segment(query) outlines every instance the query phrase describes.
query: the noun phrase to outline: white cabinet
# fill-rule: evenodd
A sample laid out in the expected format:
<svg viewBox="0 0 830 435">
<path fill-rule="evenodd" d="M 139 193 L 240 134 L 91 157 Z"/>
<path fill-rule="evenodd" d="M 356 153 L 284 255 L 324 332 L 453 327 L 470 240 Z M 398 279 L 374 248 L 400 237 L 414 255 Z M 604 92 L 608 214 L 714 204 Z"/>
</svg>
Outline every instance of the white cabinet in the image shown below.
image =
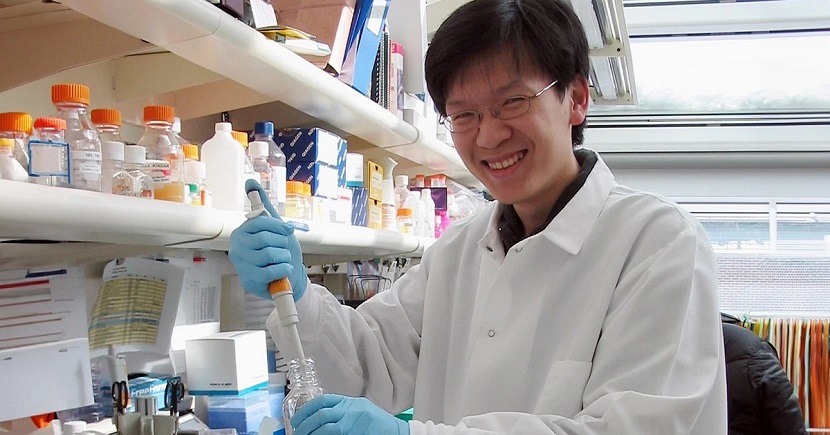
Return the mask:
<svg viewBox="0 0 830 435">
<path fill-rule="evenodd" d="M 171 104 L 184 120 L 257 104 L 276 102 L 294 115 L 335 130 L 365 148 L 406 159 L 430 172 L 443 172 L 465 185 L 477 184 L 451 146 L 428 137 L 341 82 L 203 0 L 62 0 L 60 4 L 28 0 L 0 2 L 0 55 L 19 60 L 12 73 L 0 78 L 0 111 L 12 110 L 11 104 L 40 116 L 52 113 L 48 95 L 51 74 L 66 70 L 79 76 L 98 74 L 109 86 L 92 87 L 93 105 L 121 108 L 126 120 L 137 124 L 144 104 Z M 0 240 L 0 269 L 41 265 L 60 257 L 77 263 L 156 251 L 162 246 L 227 250 L 229 233 L 244 219 L 241 213 L 231 213 L 185 205 L 0 181 Z M 419 255 L 429 241 L 389 232 L 311 223 L 311 232 L 297 234 L 311 261 L 391 255 Z M 8 243 L 20 239 L 73 242 L 54 244 Z"/>
</svg>

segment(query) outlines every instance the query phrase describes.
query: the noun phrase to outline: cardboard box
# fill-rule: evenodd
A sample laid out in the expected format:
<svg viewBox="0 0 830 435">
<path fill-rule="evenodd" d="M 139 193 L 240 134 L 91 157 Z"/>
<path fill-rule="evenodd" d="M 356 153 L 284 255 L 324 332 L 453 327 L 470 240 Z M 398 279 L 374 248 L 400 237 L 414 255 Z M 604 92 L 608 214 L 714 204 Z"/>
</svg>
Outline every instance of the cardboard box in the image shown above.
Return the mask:
<svg viewBox="0 0 830 435">
<path fill-rule="evenodd" d="M 383 200 L 382 196 L 383 182 L 383 168 L 378 164 L 370 160 L 366 162 L 366 175 L 364 178 L 368 191 L 369 199 L 375 200 L 379 202 Z"/>
<path fill-rule="evenodd" d="M 185 349 L 188 385 L 188 392 L 192 395 L 240 395 L 266 386 L 268 382 L 266 340 L 265 330 L 239 331 L 223 332 L 196 339 L 185 341 Z"/>
<path fill-rule="evenodd" d="M 367 208 L 368 204 L 368 189 L 364 187 L 349 187 L 352 193 L 351 210 L 351 224 L 355 226 L 361 226 L 365 227 L 368 226 L 368 212 Z"/>
<path fill-rule="evenodd" d="M 373 69 L 380 45 L 382 31 L 383 31 L 389 6 L 389 0 L 362 0 L 369 8 L 369 15 L 358 31 L 356 46 L 354 53 L 354 62 L 351 85 L 355 89 L 369 97 Z"/>
<path fill-rule="evenodd" d="M 320 128 L 312 128 L 308 129 L 282 129 L 275 135 L 274 139 L 285 155 L 287 164 L 303 162 L 320 162 L 336 168 L 341 147 L 345 147 L 344 141 L 339 136 Z"/>
<path fill-rule="evenodd" d="M 367 221 L 367 226 L 370 228 L 379 230 L 383 228 L 382 223 L 382 205 L 381 201 L 374 200 L 370 198 L 367 204 L 367 213 L 368 217 Z"/>
<path fill-rule="evenodd" d="M 334 75 L 339 75 L 342 67 L 354 12 L 355 0 L 272 0 L 272 4 L 277 13 L 279 24 L 290 26 L 314 35 L 318 41 L 328 44 L 331 49 L 331 54 L 325 57 L 313 56 L 302 56 L 307 60 Z"/>
<path fill-rule="evenodd" d="M 329 198 L 337 200 L 338 196 L 338 175 L 337 168 L 332 166 L 317 162 L 300 162 L 286 164 L 287 181 L 299 181 L 311 185 L 312 192 L 312 196 Z"/>
</svg>

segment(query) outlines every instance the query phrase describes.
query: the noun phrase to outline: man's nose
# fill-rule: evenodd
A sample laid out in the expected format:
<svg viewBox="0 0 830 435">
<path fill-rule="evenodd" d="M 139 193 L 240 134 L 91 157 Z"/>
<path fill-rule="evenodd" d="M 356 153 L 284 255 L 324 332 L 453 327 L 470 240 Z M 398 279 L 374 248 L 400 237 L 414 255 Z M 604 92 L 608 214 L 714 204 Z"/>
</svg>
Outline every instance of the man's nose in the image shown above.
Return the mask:
<svg viewBox="0 0 830 435">
<path fill-rule="evenodd" d="M 480 147 L 493 149 L 497 147 L 511 136 L 512 132 L 506 122 L 496 117 L 489 108 L 481 113 L 481 120 L 477 128 L 476 143 Z"/>
</svg>

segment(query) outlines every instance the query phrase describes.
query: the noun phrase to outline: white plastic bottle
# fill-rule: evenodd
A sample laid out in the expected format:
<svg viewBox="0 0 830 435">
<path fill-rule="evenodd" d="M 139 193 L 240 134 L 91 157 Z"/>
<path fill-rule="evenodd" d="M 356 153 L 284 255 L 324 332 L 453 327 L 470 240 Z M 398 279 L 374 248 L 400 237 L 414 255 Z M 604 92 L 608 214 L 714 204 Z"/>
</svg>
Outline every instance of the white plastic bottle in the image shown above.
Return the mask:
<svg viewBox="0 0 830 435">
<path fill-rule="evenodd" d="M 399 209 L 404 207 L 404 203 L 410 192 L 408 184 L 408 176 L 404 175 L 397 175 L 394 180 L 395 188 L 394 190 L 396 207 Z"/>
<path fill-rule="evenodd" d="M 435 238 L 435 204 L 432 198 L 430 188 L 422 188 L 420 200 L 424 205 L 423 215 L 421 217 L 423 224 L 423 237 Z"/>
<path fill-rule="evenodd" d="M 242 212 L 245 198 L 243 173 L 244 157 L 244 151 L 239 142 L 235 140 L 231 134 L 232 127 L 230 123 L 219 122 L 215 124 L 215 135 L 203 144 L 201 150 L 201 159 L 205 164 L 207 175 L 206 184 L 208 189 L 212 194 L 214 208 Z"/>
<path fill-rule="evenodd" d="M 0 179 L 28 182 L 28 173 L 17 160 L 14 155 L 15 144 L 13 140 L 5 138 L 0 138 Z"/>
<path fill-rule="evenodd" d="M 420 200 L 419 193 L 415 191 L 410 191 L 404 203 L 403 208 L 408 208 L 413 210 L 414 235 L 419 236 L 425 236 L 426 233 L 424 229 L 423 218 L 424 214 L 425 204 Z"/>
<path fill-rule="evenodd" d="M 393 179 L 389 178 L 383 178 L 382 183 L 382 229 L 397 232 L 397 213 L 395 189 Z"/>
</svg>

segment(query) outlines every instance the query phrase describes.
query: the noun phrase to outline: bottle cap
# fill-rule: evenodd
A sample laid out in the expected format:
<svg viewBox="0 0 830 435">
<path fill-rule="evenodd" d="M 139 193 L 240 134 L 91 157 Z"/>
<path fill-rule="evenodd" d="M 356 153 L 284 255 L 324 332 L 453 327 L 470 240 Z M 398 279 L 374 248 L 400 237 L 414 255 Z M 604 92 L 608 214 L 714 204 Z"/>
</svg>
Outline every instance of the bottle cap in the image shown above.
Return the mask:
<svg viewBox="0 0 830 435">
<path fill-rule="evenodd" d="M 94 124 L 99 124 L 116 125 L 120 126 L 122 124 L 121 113 L 119 110 L 110 108 L 104 108 L 100 109 L 95 109 L 90 112 L 91 120 Z"/>
<path fill-rule="evenodd" d="M 33 123 L 32 118 L 28 113 L 22 112 L 7 112 L 5 113 L 0 113 L 0 131 L 25 133 L 30 134 L 32 130 L 32 125 Z"/>
<path fill-rule="evenodd" d="M 13 139 L 5 138 L 0 138 L 0 148 L 7 148 L 14 149 L 15 145 L 15 141 Z"/>
<path fill-rule="evenodd" d="M 398 208 L 396 214 L 401 217 L 412 217 L 413 215 L 413 210 L 409 208 Z"/>
<path fill-rule="evenodd" d="M 397 187 L 408 187 L 408 176 L 406 175 L 397 175 L 396 177 L 395 175 L 395 180 L 394 185 Z"/>
<path fill-rule="evenodd" d="M 304 191 L 303 189 L 303 191 L 304 195 L 308 196 L 312 196 L 312 187 L 310 184 L 306 183 L 302 183 Z"/>
<path fill-rule="evenodd" d="M 226 132 L 230 133 L 232 130 L 232 124 L 230 123 L 224 122 L 220 122 L 215 124 L 215 132 Z"/>
<path fill-rule="evenodd" d="M 248 135 L 246 132 L 240 131 L 232 131 L 231 134 L 235 140 L 237 140 L 245 148 L 249 147 L 248 146 Z"/>
<path fill-rule="evenodd" d="M 166 122 L 172 124 L 174 120 L 174 109 L 170 106 L 165 106 L 160 105 L 156 106 L 144 106 L 143 117 L 145 123 L 152 121 L 159 121 Z"/>
<path fill-rule="evenodd" d="M 102 141 L 102 155 L 103 159 L 123 161 L 125 157 L 125 151 L 124 149 L 125 145 L 123 142 L 113 141 Z"/>
<path fill-rule="evenodd" d="M 90 89 L 87 85 L 68 83 L 59 83 L 53 85 L 51 89 L 51 99 L 53 103 L 67 102 L 78 103 L 85 105 L 89 105 L 90 101 Z"/>
<path fill-rule="evenodd" d="M 206 166 L 204 162 L 192 160 L 190 161 L 186 161 L 184 167 L 185 175 L 186 179 L 191 180 L 206 180 Z"/>
<path fill-rule="evenodd" d="M 185 158 L 193 160 L 199 160 L 199 150 L 197 145 L 193 144 L 186 144 L 182 147 Z"/>
<path fill-rule="evenodd" d="M 49 128 L 57 130 L 66 131 L 66 120 L 59 118 L 45 117 L 43 118 L 38 118 L 35 120 L 33 125 L 35 129 L 45 128 Z"/>
<path fill-rule="evenodd" d="M 142 165 L 146 163 L 146 148 L 142 146 L 133 145 L 125 146 L 125 157 L 124 159 L 125 163 L 138 164 L 142 164 Z"/>
<path fill-rule="evenodd" d="M 248 149 L 249 155 L 256 157 L 267 157 L 269 152 L 269 143 L 264 141 L 254 141 L 248 144 Z"/>
<path fill-rule="evenodd" d="M 286 192 L 294 194 L 304 194 L 304 183 L 297 181 L 286 181 Z"/>
<path fill-rule="evenodd" d="M 263 134 L 273 136 L 274 134 L 274 126 L 272 122 L 268 121 L 255 122 L 254 134 Z"/>
</svg>

